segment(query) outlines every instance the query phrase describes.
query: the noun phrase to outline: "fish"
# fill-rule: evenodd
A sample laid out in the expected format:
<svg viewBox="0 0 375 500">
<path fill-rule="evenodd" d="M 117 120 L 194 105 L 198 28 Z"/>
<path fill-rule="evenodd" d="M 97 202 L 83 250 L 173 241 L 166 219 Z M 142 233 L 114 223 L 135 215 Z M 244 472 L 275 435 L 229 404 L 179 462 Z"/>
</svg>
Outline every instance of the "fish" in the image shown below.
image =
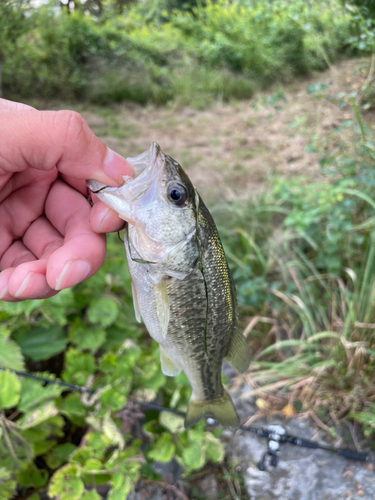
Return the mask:
<svg viewBox="0 0 375 500">
<path fill-rule="evenodd" d="M 161 370 L 167 376 L 175 376 L 184 371 L 192 388 L 192 393 L 186 413 L 185 428 L 195 424 L 203 418 L 211 417 L 221 425 L 236 428 L 240 425 L 239 418 L 231 398 L 224 388 L 221 379 L 222 362 L 224 358 L 239 372 L 244 373 L 249 367 L 250 355 L 246 339 L 237 324 L 237 307 L 235 287 L 221 241 L 212 216 L 188 176 L 178 162 L 163 152 L 157 143 L 153 142 L 148 150 L 136 157 L 127 159 L 134 171 L 134 178 L 124 176 L 124 183 L 118 187 L 106 186 L 95 180 L 87 180 L 88 187 L 104 203 L 118 213 L 119 217 L 127 222 L 124 239 L 126 255 L 131 279 L 133 300 L 136 319 L 144 323 L 150 335 L 160 346 Z"/>
</svg>

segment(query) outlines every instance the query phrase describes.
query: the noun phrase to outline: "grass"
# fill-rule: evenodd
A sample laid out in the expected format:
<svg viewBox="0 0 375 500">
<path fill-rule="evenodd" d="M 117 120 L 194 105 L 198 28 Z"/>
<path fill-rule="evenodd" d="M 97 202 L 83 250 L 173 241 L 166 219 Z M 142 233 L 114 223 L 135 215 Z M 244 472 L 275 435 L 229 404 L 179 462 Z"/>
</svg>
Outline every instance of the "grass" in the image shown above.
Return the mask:
<svg viewBox="0 0 375 500">
<path fill-rule="evenodd" d="M 351 102 L 352 119 L 329 133 L 339 139 L 329 144 L 329 137 L 315 138 L 314 147 L 321 156 L 321 178 L 319 182 L 303 176 L 293 180 L 280 179 L 273 176 L 261 194 L 243 203 L 236 202 L 231 208 L 230 218 L 223 207 L 217 207 L 216 212 L 237 287 L 242 323 L 253 354 L 253 362 L 248 373 L 237 380 L 238 384 L 246 382 L 252 389 L 242 397 L 256 396 L 270 402 L 259 408 L 258 416 L 270 411 L 270 404 L 275 412 L 287 408 L 289 416 L 298 413 L 311 415 L 324 430 L 330 431 L 329 424 L 337 428 L 344 416 L 362 422 L 365 435 L 373 436 L 375 428 L 375 282 L 374 183 L 368 181 L 372 177 L 374 136 L 355 103 Z M 305 126 L 308 120 L 301 117 L 297 126 Z M 349 134 L 354 141 L 345 141 Z"/>
</svg>

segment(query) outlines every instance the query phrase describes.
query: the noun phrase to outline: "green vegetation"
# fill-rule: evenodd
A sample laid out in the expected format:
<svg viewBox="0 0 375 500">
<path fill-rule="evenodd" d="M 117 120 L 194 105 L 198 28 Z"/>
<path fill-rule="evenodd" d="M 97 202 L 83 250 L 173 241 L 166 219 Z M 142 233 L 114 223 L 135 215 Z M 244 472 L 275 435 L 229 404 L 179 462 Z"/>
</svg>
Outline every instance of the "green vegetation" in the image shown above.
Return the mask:
<svg viewBox="0 0 375 500">
<path fill-rule="evenodd" d="M 44 6 L 37 9 L 25 9 L 26 14 L 18 20 L 23 30 L 3 47 L 3 88 L 5 96 L 12 98 L 71 99 L 88 100 L 94 103 L 105 104 L 127 100 L 143 103 L 150 102 L 160 104 L 172 101 L 202 107 L 213 99 L 229 100 L 250 97 L 256 89 L 264 88 L 272 84 L 285 82 L 313 71 L 327 68 L 327 63 L 357 50 L 347 41 L 357 33 L 356 24 L 359 17 L 344 8 L 338 0 L 305 2 L 301 0 L 264 2 L 236 3 L 225 0 L 215 3 L 210 0 L 187 10 L 176 10 L 172 4 L 149 0 L 145 2 L 127 4 L 120 15 L 112 2 L 100 2 L 101 13 L 84 12 L 78 1 L 75 11 L 70 13 L 65 7 L 56 13 L 56 7 Z M 2 17 L 8 23 L 6 14 Z M 20 11 L 17 4 L 15 10 Z"/>
</svg>

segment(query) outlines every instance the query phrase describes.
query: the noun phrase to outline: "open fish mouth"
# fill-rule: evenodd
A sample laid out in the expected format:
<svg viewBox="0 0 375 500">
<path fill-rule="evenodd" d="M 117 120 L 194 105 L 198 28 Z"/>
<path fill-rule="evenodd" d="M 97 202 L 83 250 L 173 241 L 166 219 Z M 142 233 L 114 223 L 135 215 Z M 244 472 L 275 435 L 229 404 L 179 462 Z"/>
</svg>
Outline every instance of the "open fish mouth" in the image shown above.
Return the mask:
<svg viewBox="0 0 375 500">
<path fill-rule="evenodd" d="M 160 146 L 155 142 L 153 142 L 148 150 L 135 157 L 129 157 L 126 159 L 131 165 L 135 174 L 134 178 L 127 176 L 123 176 L 124 183 L 122 185 L 139 178 L 143 174 L 143 178 L 149 177 L 149 182 L 159 173 L 164 163 L 164 158 L 161 158 L 162 154 Z M 113 192 L 122 186 L 115 187 L 105 185 L 95 180 L 87 180 L 86 183 L 90 190 L 95 194 L 97 194 L 105 190 Z"/>
</svg>

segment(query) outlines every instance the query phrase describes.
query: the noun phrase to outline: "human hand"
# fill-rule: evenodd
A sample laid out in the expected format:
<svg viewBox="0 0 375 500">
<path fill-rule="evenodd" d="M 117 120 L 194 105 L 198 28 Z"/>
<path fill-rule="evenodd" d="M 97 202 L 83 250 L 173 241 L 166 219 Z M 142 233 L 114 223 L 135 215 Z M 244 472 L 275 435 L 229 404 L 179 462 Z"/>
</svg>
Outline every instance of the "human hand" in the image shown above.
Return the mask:
<svg viewBox="0 0 375 500">
<path fill-rule="evenodd" d="M 28 106 L 0 99 L 0 299 L 11 302 L 20 300 L 51 297 L 60 290 L 74 285 L 92 276 L 100 267 L 104 259 L 106 246 L 104 233 L 119 230 L 123 224 L 118 215 L 93 196 L 94 205 L 92 209 L 87 199 L 89 192 L 84 180 L 93 179 L 107 185 L 116 186 L 121 183 L 123 175 L 133 176 L 133 169 L 126 160 L 106 147 L 93 133 L 80 115 L 71 111 L 38 111 Z"/>
</svg>

